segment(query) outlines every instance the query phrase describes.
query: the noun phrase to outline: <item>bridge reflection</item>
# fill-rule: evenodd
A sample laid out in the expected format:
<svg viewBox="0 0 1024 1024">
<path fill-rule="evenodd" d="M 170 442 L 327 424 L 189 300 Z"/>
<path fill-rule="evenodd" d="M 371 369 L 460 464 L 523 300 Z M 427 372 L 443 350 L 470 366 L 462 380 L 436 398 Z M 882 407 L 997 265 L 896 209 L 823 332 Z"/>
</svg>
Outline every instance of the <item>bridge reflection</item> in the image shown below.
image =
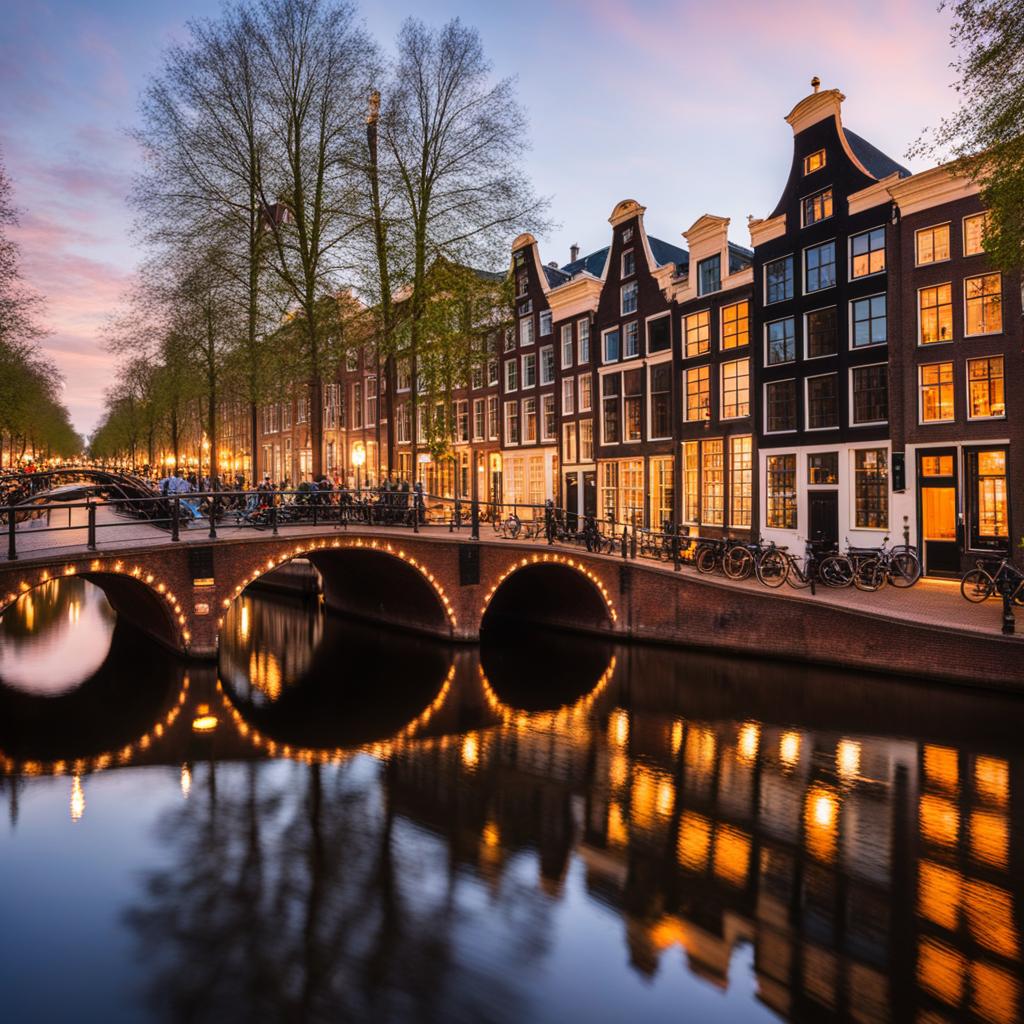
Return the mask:
<svg viewBox="0 0 1024 1024">
<path fill-rule="evenodd" d="M 148 763 L 188 769 L 187 801 L 163 814 L 169 864 L 153 870 L 129 915 L 143 954 L 155 963 L 152 994 L 204 1021 L 228 1013 L 259 1019 L 283 1015 L 438 1016 L 459 1017 L 481 1012 L 482 992 L 511 1019 L 528 1012 L 530 993 L 513 968 L 539 968 L 555 938 L 558 909 L 585 900 L 619 916 L 624 961 L 647 979 L 681 969 L 724 992 L 735 986 L 739 950 L 752 946 L 756 998 L 783 1019 L 1010 1023 L 1021 1017 L 1021 918 L 1024 857 L 1019 827 L 1024 764 L 1017 742 L 1022 708 L 1011 700 L 825 672 L 567 640 L 462 651 L 420 640 L 405 650 L 391 636 L 325 622 L 320 633 L 301 633 L 255 606 L 243 626 L 242 605 L 220 678 L 195 672 L 158 707 L 183 709 L 146 727 L 145 744 L 108 733 L 110 760 L 73 762 L 70 748 L 32 746 L 33 763 L 9 755 L 10 732 L 0 727 L 5 785 L 32 785 L 37 774 L 68 772 L 84 800 L 91 772 Z M 504 921 L 502 961 L 468 968 L 458 952 L 485 905 L 488 922 Z M 488 901 L 458 903 L 464 884 L 480 885 Z M 216 725 L 205 732 L 194 729 L 203 706 Z M 211 950 L 239 950 L 226 965 Z M 279 675 L 267 675 L 273 652 Z"/>
</svg>

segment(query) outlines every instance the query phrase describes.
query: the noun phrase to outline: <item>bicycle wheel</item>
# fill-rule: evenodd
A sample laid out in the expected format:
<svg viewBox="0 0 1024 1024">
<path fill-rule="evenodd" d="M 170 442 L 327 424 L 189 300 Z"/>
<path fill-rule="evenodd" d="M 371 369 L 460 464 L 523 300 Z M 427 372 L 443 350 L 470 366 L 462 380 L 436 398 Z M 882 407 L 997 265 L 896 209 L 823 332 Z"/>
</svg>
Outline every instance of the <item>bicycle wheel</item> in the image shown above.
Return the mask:
<svg viewBox="0 0 1024 1024">
<path fill-rule="evenodd" d="M 960 587 L 962 596 L 971 603 L 981 603 L 990 597 L 994 589 L 994 580 L 985 570 L 978 568 L 969 571 L 963 576 Z"/>
<path fill-rule="evenodd" d="M 798 561 L 794 560 L 790 562 L 788 571 L 786 577 L 787 584 L 794 589 L 802 590 L 810 586 L 811 579 L 811 575 L 815 570 L 813 562 L 805 562 L 802 567 Z"/>
<path fill-rule="evenodd" d="M 762 584 L 768 587 L 775 588 L 782 586 L 789 572 L 789 561 L 783 553 L 777 550 L 771 550 L 764 553 L 757 561 L 755 565 L 755 570 L 757 578 Z"/>
<path fill-rule="evenodd" d="M 695 564 L 698 571 L 704 574 L 709 574 L 714 572 L 716 566 L 717 560 L 715 549 L 709 545 L 703 545 L 698 549 L 695 559 Z"/>
<path fill-rule="evenodd" d="M 820 578 L 825 585 L 834 588 L 844 588 L 853 584 L 853 567 L 848 558 L 842 555 L 830 555 L 823 560 L 819 568 Z"/>
<path fill-rule="evenodd" d="M 871 557 L 855 562 L 853 581 L 856 589 L 869 592 L 877 591 L 885 582 L 885 572 L 879 559 L 875 557 Z"/>
<path fill-rule="evenodd" d="M 752 574 L 754 560 L 752 554 L 747 548 L 740 545 L 736 545 L 728 550 L 723 558 L 723 571 L 728 578 L 736 580 L 746 579 Z"/>
<path fill-rule="evenodd" d="M 920 561 L 914 553 L 907 551 L 901 551 L 892 555 L 889 565 L 888 580 L 894 587 L 906 588 L 914 585 L 920 577 L 921 573 Z"/>
</svg>

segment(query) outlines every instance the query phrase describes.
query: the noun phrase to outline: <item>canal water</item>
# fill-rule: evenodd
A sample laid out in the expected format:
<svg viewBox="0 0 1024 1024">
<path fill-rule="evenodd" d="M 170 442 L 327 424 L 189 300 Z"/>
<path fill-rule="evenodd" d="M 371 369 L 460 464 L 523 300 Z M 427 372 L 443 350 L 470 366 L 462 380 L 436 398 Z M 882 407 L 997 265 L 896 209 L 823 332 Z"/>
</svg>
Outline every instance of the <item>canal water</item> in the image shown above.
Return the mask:
<svg viewBox="0 0 1024 1024">
<path fill-rule="evenodd" d="M 100 590 L 79 579 L 64 579 L 27 594 L 0 619 L 0 1019 L 13 1023 L 150 1021 L 695 1021 L 1012 1022 L 1022 1015 L 1021 916 L 1024 897 L 1024 760 L 1020 748 L 1024 701 L 910 681 L 540 633 L 489 635 L 479 649 L 456 648 L 326 615 L 317 601 L 249 590 L 228 613 L 219 667 L 181 664 L 116 619 Z"/>
</svg>

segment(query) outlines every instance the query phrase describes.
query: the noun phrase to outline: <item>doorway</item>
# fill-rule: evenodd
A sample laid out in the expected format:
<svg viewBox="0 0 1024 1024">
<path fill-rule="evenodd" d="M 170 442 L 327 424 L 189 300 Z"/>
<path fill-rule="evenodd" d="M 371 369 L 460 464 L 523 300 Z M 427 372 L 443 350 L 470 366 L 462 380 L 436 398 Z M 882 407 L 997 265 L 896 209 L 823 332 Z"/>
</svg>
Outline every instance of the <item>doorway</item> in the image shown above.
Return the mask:
<svg viewBox="0 0 1024 1024">
<path fill-rule="evenodd" d="M 835 547 L 839 540 L 838 511 L 838 490 L 808 490 L 809 510 L 809 539 L 813 542 L 820 542 L 827 548 Z"/>
<path fill-rule="evenodd" d="M 933 450 L 918 452 L 918 500 L 920 519 L 921 551 L 924 574 L 936 576 L 954 576 L 960 573 L 960 551 L 957 508 L 956 453 L 955 449 Z"/>
<path fill-rule="evenodd" d="M 566 525 L 569 530 L 575 532 L 577 528 L 579 492 L 578 473 L 570 472 L 565 474 L 564 508 L 566 515 Z"/>
<path fill-rule="evenodd" d="M 597 496 L 596 475 L 595 471 L 583 472 L 583 512 L 584 516 L 597 516 Z"/>
</svg>

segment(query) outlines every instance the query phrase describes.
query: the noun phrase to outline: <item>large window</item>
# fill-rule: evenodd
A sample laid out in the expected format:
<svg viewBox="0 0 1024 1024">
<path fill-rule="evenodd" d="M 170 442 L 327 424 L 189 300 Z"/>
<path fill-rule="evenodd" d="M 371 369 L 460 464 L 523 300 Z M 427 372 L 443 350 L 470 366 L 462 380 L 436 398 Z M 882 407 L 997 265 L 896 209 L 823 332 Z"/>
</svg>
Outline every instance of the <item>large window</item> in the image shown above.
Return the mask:
<svg viewBox="0 0 1024 1024">
<path fill-rule="evenodd" d="M 627 249 L 622 253 L 621 262 L 621 277 L 624 279 L 632 276 L 635 272 L 635 255 L 633 249 Z"/>
<path fill-rule="evenodd" d="M 621 439 L 620 428 L 620 401 L 621 375 L 617 373 L 604 376 L 602 386 L 603 443 L 608 444 L 619 443 Z"/>
<path fill-rule="evenodd" d="M 638 368 L 624 373 L 623 378 L 625 434 L 624 440 L 628 442 L 640 441 L 642 437 L 642 370 Z"/>
<path fill-rule="evenodd" d="M 964 256 L 970 256 L 984 252 L 983 239 L 989 216 L 987 212 L 965 217 L 963 223 Z"/>
<path fill-rule="evenodd" d="M 561 344 L 561 364 L 562 368 L 570 368 L 573 364 L 574 349 L 573 336 L 573 332 L 571 323 L 563 324 L 560 330 Z"/>
<path fill-rule="evenodd" d="M 851 304 L 851 322 L 852 326 L 851 345 L 855 348 L 887 342 L 887 319 L 886 296 L 883 294 L 855 300 Z"/>
<path fill-rule="evenodd" d="M 505 371 L 505 392 L 515 392 L 518 388 L 518 365 L 515 358 L 506 361 L 504 365 Z"/>
<path fill-rule="evenodd" d="M 497 396 L 489 396 L 487 400 L 487 422 L 488 438 L 494 440 L 498 439 L 498 400 Z"/>
<path fill-rule="evenodd" d="M 518 402 L 515 401 L 505 402 L 504 410 L 505 414 L 504 433 L 506 434 L 504 439 L 506 444 L 513 445 L 518 444 L 520 439 L 519 432 L 519 413 Z"/>
<path fill-rule="evenodd" d="M 793 317 L 788 317 L 768 324 L 766 330 L 767 342 L 766 365 L 776 365 L 794 361 L 796 356 L 795 333 L 795 321 Z"/>
<path fill-rule="evenodd" d="M 565 464 L 575 464 L 577 460 L 577 444 L 576 423 L 574 421 L 563 424 L 562 451 L 562 459 Z"/>
<path fill-rule="evenodd" d="M 808 359 L 834 355 L 837 351 L 837 316 L 835 307 L 830 307 L 825 309 L 815 310 L 806 314 L 806 355 Z"/>
<path fill-rule="evenodd" d="M 967 462 L 971 508 L 971 542 L 973 547 L 1005 546 L 1009 538 L 1008 523 L 1008 501 L 1006 471 L 1006 451 L 1001 449 L 968 452 Z"/>
<path fill-rule="evenodd" d="M 772 382 L 765 385 L 766 424 L 766 432 L 770 433 L 796 430 L 797 425 L 796 418 L 796 380 Z"/>
<path fill-rule="evenodd" d="M 954 417 L 953 362 L 944 362 L 920 366 L 920 416 L 923 423 L 951 421 Z"/>
<path fill-rule="evenodd" d="M 742 528 L 751 526 L 752 518 L 752 437 L 748 435 L 730 437 L 729 442 L 729 522 L 731 526 Z"/>
<path fill-rule="evenodd" d="M 919 344 L 928 344 L 948 341 L 952 340 L 952 309 L 951 286 L 948 282 L 932 287 L 921 288 L 919 292 Z"/>
<path fill-rule="evenodd" d="M 639 326 L 638 322 L 634 320 L 626 324 L 623 330 L 624 335 L 623 354 L 625 358 L 630 358 L 639 355 L 640 346 L 639 343 Z"/>
<path fill-rule="evenodd" d="M 687 522 L 695 522 L 699 515 L 699 443 L 695 441 L 688 441 L 684 443 L 683 458 L 684 489 L 683 496 L 683 519 Z"/>
<path fill-rule="evenodd" d="M 549 336 L 552 332 L 552 315 L 551 311 L 542 311 L 539 315 L 539 332 L 540 336 Z"/>
<path fill-rule="evenodd" d="M 1002 356 L 971 359 L 967 360 L 968 394 L 968 414 L 970 419 L 989 418 L 1000 418 L 1005 416 L 1004 376 L 1004 361 Z"/>
<path fill-rule="evenodd" d="M 868 276 L 883 271 L 886 267 L 885 236 L 885 227 L 880 227 L 852 236 L 850 242 L 851 264 L 850 271 L 852 279 Z"/>
<path fill-rule="evenodd" d="M 547 385 L 554 382 L 555 372 L 555 366 L 554 347 L 549 345 L 541 348 L 540 353 L 540 381 L 541 385 Z"/>
<path fill-rule="evenodd" d="M 749 303 L 746 299 L 726 306 L 722 308 L 721 345 L 722 350 L 743 347 L 749 343 Z"/>
<path fill-rule="evenodd" d="M 805 252 L 805 291 L 809 293 L 822 290 L 834 286 L 836 282 L 835 247 L 836 242 L 832 241 L 808 248 Z"/>
<path fill-rule="evenodd" d="M 915 253 L 917 265 L 925 265 L 948 260 L 950 256 L 950 226 L 948 223 L 918 230 L 915 234 Z"/>
<path fill-rule="evenodd" d="M 592 461 L 594 457 L 593 436 L 593 421 L 589 419 L 579 421 L 580 445 L 580 461 L 585 462 Z"/>
<path fill-rule="evenodd" d="M 519 337 L 521 346 L 525 346 L 533 344 L 534 340 L 534 322 L 532 316 L 520 319 L 519 326 Z"/>
<path fill-rule="evenodd" d="M 749 359 L 743 359 L 721 364 L 721 418 L 726 419 L 749 416 Z"/>
<path fill-rule="evenodd" d="M 523 442 L 529 444 L 536 443 L 537 439 L 537 402 L 535 398 L 529 398 L 522 401 Z"/>
<path fill-rule="evenodd" d="M 669 457 L 656 457 L 650 459 L 649 467 L 650 477 L 650 527 L 654 530 L 662 530 L 665 524 L 674 521 L 674 482 L 673 459 Z"/>
<path fill-rule="evenodd" d="M 579 375 L 579 412 L 589 412 L 592 408 L 592 377 L 590 373 Z"/>
<path fill-rule="evenodd" d="M 807 378 L 807 428 L 813 430 L 834 428 L 838 426 L 837 374 L 827 374 Z"/>
<path fill-rule="evenodd" d="M 688 369 L 684 371 L 686 399 L 686 421 L 692 421 L 706 420 L 710 418 L 710 367 L 705 365 Z"/>
<path fill-rule="evenodd" d="M 621 315 L 625 316 L 636 312 L 637 308 L 638 294 L 638 284 L 635 280 L 626 284 L 621 287 Z"/>
<path fill-rule="evenodd" d="M 874 424 L 888 421 L 888 368 L 886 363 L 866 366 L 853 368 L 851 372 L 852 400 L 852 421 L 854 425 Z"/>
<path fill-rule="evenodd" d="M 522 386 L 524 389 L 536 386 L 536 353 L 530 353 L 522 356 Z"/>
<path fill-rule="evenodd" d="M 603 342 L 604 352 L 603 357 L 605 363 L 618 362 L 621 354 L 620 343 L 620 331 L 616 328 L 604 332 L 603 337 Z"/>
<path fill-rule="evenodd" d="M 562 412 L 566 415 L 570 415 L 574 413 L 575 385 L 575 379 L 571 377 L 567 377 L 562 379 Z"/>
<path fill-rule="evenodd" d="M 588 319 L 582 319 L 577 321 L 577 332 L 578 364 L 583 365 L 589 363 L 590 359 L 589 347 L 590 341 L 590 324 Z"/>
<path fill-rule="evenodd" d="M 685 357 L 689 358 L 705 354 L 710 350 L 710 313 L 708 309 L 686 316 L 684 329 L 685 339 Z"/>
<path fill-rule="evenodd" d="M 787 300 L 793 298 L 793 259 L 790 255 L 767 263 L 765 267 L 765 302 L 768 304 Z"/>
<path fill-rule="evenodd" d="M 831 217 L 833 212 L 833 193 L 830 187 L 803 199 L 802 206 L 803 225 L 806 226 Z"/>
<path fill-rule="evenodd" d="M 703 295 L 720 290 L 721 286 L 721 258 L 720 253 L 698 262 L 698 294 Z"/>
<path fill-rule="evenodd" d="M 967 278 L 964 283 L 965 293 L 965 335 L 970 336 L 997 333 L 1002 330 L 1002 312 L 1001 275 L 996 273 Z"/>
<path fill-rule="evenodd" d="M 887 451 L 883 449 L 863 449 L 854 451 L 854 476 L 855 526 L 858 528 L 883 530 L 888 528 L 888 510 L 889 500 Z"/>
<path fill-rule="evenodd" d="M 651 354 L 667 350 L 671 347 L 670 326 L 670 316 L 667 314 L 647 322 L 647 353 Z"/>
<path fill-rule="evenodd" d="M 796 454 L 786 454 L 766 457 L 766 523 L 769 528 L 784 529 L 797 529 Z"/>
<path fill-rule="evenodd" d="M 541 397 L 541 440 L 546 441 L 555 441 L 557 437 L 557 426 L 555 396 L 552 392 Z"/>
<path fill-rule="evenodd" d="M 485 400 L 481 399 L 474 399 L 473 406 L 473 437 L 474 441 L 484 440 L 486 427 Z"/>
<path fill-rule="evenodd" d="M 719 439 L 703 441 L 701 448 L 701 465 L 702 483 L 701 488 L 702 510 L 702 522 L 711 525 L 724 525 L 725 474 L 723 452 L 723 441 Z"/>
<path fill-rule="evenodd" d="M 672 371 L 670 362 L 666 361 L 649 367 L 650 381 L 650 438 L 655 439 L 668 438 L 671 434 L 671 381 Z"/>
</svg>

